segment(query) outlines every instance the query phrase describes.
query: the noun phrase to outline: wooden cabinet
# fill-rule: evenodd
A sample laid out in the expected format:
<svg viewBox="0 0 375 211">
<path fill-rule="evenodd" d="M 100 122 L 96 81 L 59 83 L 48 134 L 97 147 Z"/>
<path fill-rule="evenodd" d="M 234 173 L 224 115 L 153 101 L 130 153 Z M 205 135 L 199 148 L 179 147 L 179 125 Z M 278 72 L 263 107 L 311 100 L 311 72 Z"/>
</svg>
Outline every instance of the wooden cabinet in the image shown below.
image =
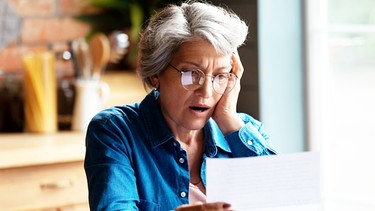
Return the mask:
<svg viewBox="0 0 375 211">
<path fill-rule="evenodd" d="M 0 135 L 0 210 L 5 211 L 27 210 L 30 211 L 50 211 L 54 210 L 65 211 L 89 211 L 87 199 L 88 195 L 86 179 L 83 166 L 84 152 L 85 148 L 84 133 L 68 133 L 46 134 L 22 134 Z"/>
</svg>

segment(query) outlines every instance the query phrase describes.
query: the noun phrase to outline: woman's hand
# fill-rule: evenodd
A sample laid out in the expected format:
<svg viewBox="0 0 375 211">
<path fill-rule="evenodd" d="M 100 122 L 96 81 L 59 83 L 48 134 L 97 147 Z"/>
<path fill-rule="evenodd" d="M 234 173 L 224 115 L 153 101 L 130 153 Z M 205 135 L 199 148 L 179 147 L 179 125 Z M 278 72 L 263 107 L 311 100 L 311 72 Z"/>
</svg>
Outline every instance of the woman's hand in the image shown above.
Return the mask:
<svg viewBox="0 0 375 211">
<path fill-rule="evenodd" d="M 223 202 L 217 202 L 215 203 L 199 203 L 191 205 L 183 205 L 179 207 L 176 208 L 175 211 L 232 211 L 230 207 L 231 207 L 231 205 L 227 203 Z"/>
<path fill-rule="evenodd" d="M 243 74 L 244 69 L 239 57 L 237 49 L 232 55 L 232 71 L 238 78 L 237 82 L 234 88 L 230 92 L 223 95 L 217 104 L 214 112 L 212 117 L 216 122 L 223 133 L 225 135 L 229 133 L 240 129 L 244 124 L 242 120 L 238 117 L 236 107 L 237 109 L 237 104 L 240 91 L 240 80 Z"/>
</svg>

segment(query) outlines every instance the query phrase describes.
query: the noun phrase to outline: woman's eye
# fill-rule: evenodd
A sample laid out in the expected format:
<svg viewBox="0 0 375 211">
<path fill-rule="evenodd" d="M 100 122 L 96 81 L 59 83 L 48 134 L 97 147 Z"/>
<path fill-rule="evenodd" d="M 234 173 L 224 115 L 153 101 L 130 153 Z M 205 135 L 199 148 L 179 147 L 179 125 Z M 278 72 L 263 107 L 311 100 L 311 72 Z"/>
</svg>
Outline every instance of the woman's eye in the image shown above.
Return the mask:
<svg viewBox="0 0 375 211">
<path fill-rule="evenodd" d="M 230 74 L 219 74 L 218 77 L 223 78 L 228 78 L 228 75 Z"/>
</svg>

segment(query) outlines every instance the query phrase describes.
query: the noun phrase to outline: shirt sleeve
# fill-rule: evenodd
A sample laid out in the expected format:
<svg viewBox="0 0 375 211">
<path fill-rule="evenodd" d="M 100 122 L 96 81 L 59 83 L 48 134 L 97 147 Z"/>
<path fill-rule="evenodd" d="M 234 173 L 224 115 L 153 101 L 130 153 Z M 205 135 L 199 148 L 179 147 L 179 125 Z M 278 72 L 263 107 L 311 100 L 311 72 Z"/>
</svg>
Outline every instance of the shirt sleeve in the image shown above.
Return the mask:
<svg viewBox="0 0 375 211">
<path fill-rule="evenodd" d="M 91 122 L 88 128 L 86 138 L 86 153 L 84 166 L 85 168 L 88 184 L 89 192 L 89 200 L 90 210 L 138 210 L 137 205 L 136 205 L 139 201 L 136 184 L 136 180 L 132 166 L 131 156 L 129 151 L 123 143 L 126 138 L 116 125 L 121 123 L 102 114 L 103 115 L 97 115 Z"/>
<path fill-rule="evenodd" d="M 237 131 L 235 131 L 225 136 L 226 139 L 230 147 L 234 157 L 242 157 L 257 156 L 277 154 L 277 152 L 270 141 L 268 135 L 264 129 L 263 124 L 250 116 L 246 114 L 239 114 L 245 123 L 244 127 Z"/>
</svg>

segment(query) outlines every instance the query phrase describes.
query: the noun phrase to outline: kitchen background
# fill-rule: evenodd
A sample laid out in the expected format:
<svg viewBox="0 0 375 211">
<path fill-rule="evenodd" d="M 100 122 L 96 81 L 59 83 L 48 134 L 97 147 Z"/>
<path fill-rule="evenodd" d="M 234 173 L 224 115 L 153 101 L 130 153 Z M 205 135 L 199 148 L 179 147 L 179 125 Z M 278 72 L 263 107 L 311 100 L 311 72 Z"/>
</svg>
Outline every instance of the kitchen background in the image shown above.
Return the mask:
<svg viewBox="0 0 375 211">
<path fill-rule="evenodd" d="M 321 151 L 322 179 L 324 186 L 323 198 L 325 203 L 324 210 L 330 211 L 341 210 L 371 211 L 375 209 L 374 197 L 375 193 L 375 169 L 373 165 L 375 158 L 373 151 L 375 140 L 373 129 L 375 122 L 375 102 L 374 98 L 375 88 L 373 81 L 375 77 L 375 9 L 373 0 L 317 0 L 224 0 L 212 2 L 227 4 L 248 21 L 252 30 L 247 45 L 239 50 L 246 68 L 239 106 L 239 111 L 245 111 L 259 118 L 264 124 L 274 143 L 281 152 L 288 153 L 312 150 Z M 17 74 L 23 71 L 21 56 L 31 50 L 38 49 L 53 49 L 59 52 L 67 49 L 67 42 L 86 35 L 90 30 L 89 26 L 72 18 L 85 6 L 80 0 L 9 0 L 22 18 L 21 34 L 6 47 L 0 50 L 0 68 L 4 74 L 15 73 L 15 77 L 9 79 L 17 81 Z M 57 60 L 57 77 L 73 74 L 72 65 L 62 60 Z M 0 140 L 6 142 L 7 136 L 0 136 Z"/>
<path fill-rule="evenodd" d="M 68 42 L 74 39 L 85 36 L 90 31 L 90 25 L 75 20 L 73 16 L 79 13 L 85 5 L 82 1 L 70 0 L 52 1 L 54 0 L 38 0 L 34 1 L 16 0 L 10 0 L 9 3 L 13 10 L 20 20 L 20 29 L 19 33 L 10 43 L 6 48 L 0 50 L 0 85 L 1 89 L 0 132 L 23 132 L 25 123 L 23 110 L 24 96 L 23 88 L 24 64 L 22 59 L 24 55 L 34 51 L 44 51 L 51 50 L 56 53 L 56 77 L 60 83 L 64 77 L 68 78 L 73 75 L 73 67 L 71 61 L 63 59 L 62 52 L 68 50 Z"/>
<path fill-rule="evenodd" d="M 9 0 L 14 10 L 22 19 L 22 25 L 21 30 L 18 35 L 8 46 L 8 47 L 0 51 L 0 67 L 5 73 L 18 72 L 22 72 L 23 68 L 22 55 L 32 50 L 38 49 L 45 50 L 50 48 L 57 52 L 67 50 L 67 43 L 72 40 L 87 35 L 90 29 L 89 25 L 78 21 L 72 16 L 79 14 L 86 5 L 83 1 L 75 0 L 36 0 L 32 1 L 22 0 Z M 61 71 L 72 71 L 70 67 L 59 66 L 57 69 Z"/>
<path fill-rule="evenodd" d="M 21 0 L 9 0 L 10 7 L 19 19 L 20 30 L 18 35 L 8 44 L 6 48 L 0 50 L 0 90 L 1 94 L 0 101 L 0 132 L 24 132 L 23 94 L 23 82 L 25 67 L 22 58 L 30 52 L 41 51 L 51 51 L 56 55 L 55 62 L 56 66 L 55 72 L 57 80 L 58 94 L 58 108 L 61 118 L 58 120 L 65 121 L 63 115 L 71 113 L 73 104 L 70 93 L 75 91 L 69 81 L 75 74 L 74 63 L 71 58 L 64 53 L 71 50 L 71 42 L 80 38 L 91 36 L 95 32 L 103 32 L 109 37 L 111 32 L 117 30 L 126 31 L 131 41 L 126 54 L 123 58 L 112 60 L 108 63 L 106 69 L 124 71 L 133 71 L 136 52 L 136 37 L 134 40 L 130 37 L 132 33 L 136 35 L 130 28 L 135 28 L 140 31 L 142 18 L 146 19 L 149 15 L 144 11 L 151 11 L 161 5 L 171 1 L 136 1 L 130 7 L 140 10 L 145 10 L 134 15 L 137 22 L 135 27 L 130 27 L 132 23 L 129 23 L 128 1 L 104 1 L 101 8 L 108 6 L 107 12 L 101 12 L 102 15 L 97 18 L 92 20 L 90 15 L 95 14 L 98 9 L 93 7 L 95 1 L 87 0 L 37 0 L 33 1 Z M 59 130 L 70 130 L 70 123 L 59 122 Z M 5 10 L 2 14 L 4 17 L 3 21 L 5 26 L 6 20 L 5 14 L 10 11 Z M 127 9 L 115 8 L 116 4 Z M 98 27 L 98 23 L 103 24 Z"/>
</svg>

